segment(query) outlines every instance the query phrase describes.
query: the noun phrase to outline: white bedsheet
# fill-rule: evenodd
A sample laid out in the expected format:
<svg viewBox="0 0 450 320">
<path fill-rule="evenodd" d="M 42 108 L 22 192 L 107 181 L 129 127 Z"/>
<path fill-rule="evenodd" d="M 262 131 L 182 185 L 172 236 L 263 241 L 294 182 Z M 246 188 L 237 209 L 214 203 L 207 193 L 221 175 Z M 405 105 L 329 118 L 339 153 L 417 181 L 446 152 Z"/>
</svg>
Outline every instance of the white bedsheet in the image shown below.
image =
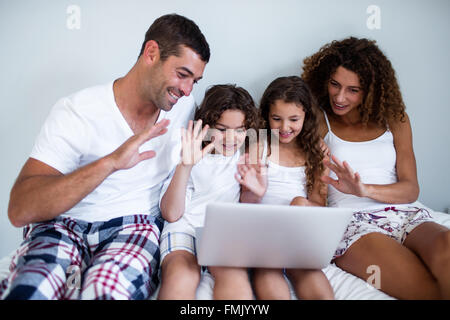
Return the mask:
<svg viewBox="0 0 450 320">
<path fill-rule="evenodd" d="M 344 271 L 335 265 L 332 264 L 323 269 L 323 270 L 334 290 L 336 299 L 341 300 L 380 300 L 393 299 L 393 298 L 376 289 L 364 281 Z M 202 300 L 208 300 L 212 299 L 212 296 L 214 280 L 209 273 L 203 272 L 200 284 L 197 290 L 197 299 Z M 9 273 L 9 266 L 13 253 L 1 259 L 0 260 L 0 281 L 7 277 Z M 434 212 L 430 210 L 435 221 L 450 228 L 450 214 L 447 214 L 439 212 Z M 294 300 L 296 298 L 291 287 L 291 295 Z M 152 296 L 152 300 L 157 296 L 157 292 Z"/>
</svg>

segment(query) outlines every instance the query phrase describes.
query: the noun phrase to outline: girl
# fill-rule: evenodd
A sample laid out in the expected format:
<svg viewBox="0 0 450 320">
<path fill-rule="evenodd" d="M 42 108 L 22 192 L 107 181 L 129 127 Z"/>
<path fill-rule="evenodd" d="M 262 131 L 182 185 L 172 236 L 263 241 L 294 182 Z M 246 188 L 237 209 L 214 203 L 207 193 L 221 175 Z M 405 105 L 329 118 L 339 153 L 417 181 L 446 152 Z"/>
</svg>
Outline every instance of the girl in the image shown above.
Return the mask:
<svg viewBox="0 0 450 320">
<path fill-rule="evenodd" d="M 331 176 L 323 179 L 329 186 L 328 202 L 330 206 L 352 207 L 361 210 L 355 214 L 335 255 L 335 263 L 343 269 L 363 279 L 371 276 L 367 272 L 369 266 L 376 265 L 381 271 L 381 290 L 395 297 L 405 299 L 450 298 L 450 233 L 448 229 L 433 222 L 427 210 L 416 205 L 407 205 L 417 200 L 419 192 L 415 158 L 413 150 L 411 125 L 402 98 L 394 71 L 390 62 L 373 41 L 351 37 L 325 45 L 315 54 L 304 60 L 303 77 L 317 98 L 321 108 L 320 131 L 332 154 L 332 161 L 324 162 L 333 172 Z M 349 160 L 343 162 L 338 159 Z"/>
<path fill-rule="evenodd" d="M 162 278 L 162 283 L 159 294 L 159 299 L 195 299 L 196 290 L 200 280 L 200 268 L 197 262 L 195 244 L 195 228 L 203 226 L 206 203 L 219 201 L 238 202 L 240 197 L 240 184 L 234 179 L 240 154 L 239 149 L 244 144 L 248 128 L 257 128 L 258 116 L 254 102 L 249 93 L 242 88 L 231 85 L 216 85 L 207 90 L 204 100 L 195 114 L 196 125 L 190 120 L 187 130 L 182 130 L 182 160 L 176 168 L 173 176 L 162 198 L 160 206 L 163 217 L 167 222 L 162 233 L 160 243 Z M 215 280 L 214 299 L 252 299 L 253 295 L 246 268 L 208 267 Z M 204 143 L 209 128 L 211 128 L 213 142 L 208 144 Z"/>
<path fill-rule="evenodd" d="M 268 186 L 266 192 L 262 198 L 260 203 L 308 206 L 324 206 L 326 202 L 326 187 L 319 178 L 324 174 L 324 168 L 322 162 L 324 158 L 317 126 L 317 116 L 313 98 L 307 86 L 299 77 L 292 76 L 279 78 L 273 81 L 265 91 L 261 100 L 260 109 L 261 116 L 267 130 L 272 132 L 272 136 L 269 135 L 269 140 L 274 139 L 278 142 L 278 150 L 273 150 L 274 141 L 268 141 L 263 152 L 263 159 L 267 161 Z M 307 270 L 293 269 L 285 271 L 292 283 L 298 298 L 307 299 L 334 299 L 334 294 L 328 280 L 321 270 Z M 290 299 L 290 292 L 282 270 L 272 269 L 255 269 L 253 281 L 256 296 L 260 299 Z M 244 180 L 250 169 L 245 165 L 240 165 L 237 169 Z"/>
</svg>

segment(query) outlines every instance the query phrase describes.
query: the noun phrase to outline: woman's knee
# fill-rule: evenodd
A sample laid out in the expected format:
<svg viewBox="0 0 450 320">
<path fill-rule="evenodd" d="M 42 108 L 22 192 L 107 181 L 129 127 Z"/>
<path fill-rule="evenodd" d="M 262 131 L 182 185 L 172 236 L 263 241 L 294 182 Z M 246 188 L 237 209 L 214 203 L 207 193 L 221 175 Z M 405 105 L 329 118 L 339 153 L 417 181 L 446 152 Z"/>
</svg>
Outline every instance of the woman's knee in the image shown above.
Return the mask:
<svg viewBox="0 0 450 320">
<path fill-rule="evenodd" d="M 440 233 L 436 238 L 433 244 L 434 252 L 433 257 L 430 268 L 435 272 L 438 277 L 440 273 L 445 272 L 447 273 L 450 268 L 450 230 L 448 230 Z"/>
<path fill-rule="evenodd" d="M 424 264 L 414 252 L 392 239 L 381 233 L 369 233 L 358 240 L 348 248 L 344 255 L 339 257 L 334 260 L 337 266 L 346 271 L 366 281 L 378 279 L 379 285 L 379 289 L 394 297 L 401 299 L 435 299 L 439 297 L 439 291 L 438 284 Z M 373 272 L 371 267 L 375 267 Z"/>
</svg>

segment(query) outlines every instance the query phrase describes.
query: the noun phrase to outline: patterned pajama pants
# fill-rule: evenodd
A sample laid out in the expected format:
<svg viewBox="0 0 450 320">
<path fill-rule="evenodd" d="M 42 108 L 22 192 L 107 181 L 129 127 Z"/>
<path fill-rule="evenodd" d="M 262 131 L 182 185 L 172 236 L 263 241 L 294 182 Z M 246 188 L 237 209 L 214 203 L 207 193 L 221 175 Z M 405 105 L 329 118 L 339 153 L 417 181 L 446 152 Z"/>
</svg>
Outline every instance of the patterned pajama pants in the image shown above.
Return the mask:
<svg viewBox="0 0 450 320">
<path fill-rule="evenodd" d="M 15 254 L 10 265 L 11 275 L 0 284 L 0 298 L 6 299 L 147 299 L 156 289 L 158 285 L 159 250 L 158 242 L 163 223 L 158 209 L 158 215 L 135 215 L 116 218 L 109 221 L 91 223 L 66 217 L 59 217 L 51 221 L 34 224 L 24 229 L 25 240 Z"/>
<path fill-rule="evenodd" d="M 341 256 L 345 254 L 349 247 L 363 236 L 372 233 L 382 233 L 402 244 L 411 231 L 419 225 L 425 222 L 433 221 L 432 217 L 426 208 L 410 206 L 391 206 L 377 209 L 367 209 L 355 212 L 354 213 L 339 245 L 334 255 L 333 259 Z"/>
</svg>

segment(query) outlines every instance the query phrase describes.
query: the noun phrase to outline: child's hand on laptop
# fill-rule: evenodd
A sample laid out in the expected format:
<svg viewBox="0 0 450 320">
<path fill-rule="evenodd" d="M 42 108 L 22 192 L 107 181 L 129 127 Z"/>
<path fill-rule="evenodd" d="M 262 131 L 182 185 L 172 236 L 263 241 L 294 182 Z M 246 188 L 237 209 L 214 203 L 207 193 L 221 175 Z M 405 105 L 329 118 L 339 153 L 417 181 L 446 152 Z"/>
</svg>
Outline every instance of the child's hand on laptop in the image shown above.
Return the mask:
<svg viewBox="0 0 450 320">
<path fill-rule="evenodd" d="M 235 175 L 236 180 L 241 184 L 243 188 L 253 193 L 257 196 L 261 198 L 263 197 L 267 189 L 267 167 L 258 160 L 257 159 L 257 163 L 250 163 L 248 154 L 241 156 L 241 158 L 237 167 L 238 171 Z"/>
</svg>

